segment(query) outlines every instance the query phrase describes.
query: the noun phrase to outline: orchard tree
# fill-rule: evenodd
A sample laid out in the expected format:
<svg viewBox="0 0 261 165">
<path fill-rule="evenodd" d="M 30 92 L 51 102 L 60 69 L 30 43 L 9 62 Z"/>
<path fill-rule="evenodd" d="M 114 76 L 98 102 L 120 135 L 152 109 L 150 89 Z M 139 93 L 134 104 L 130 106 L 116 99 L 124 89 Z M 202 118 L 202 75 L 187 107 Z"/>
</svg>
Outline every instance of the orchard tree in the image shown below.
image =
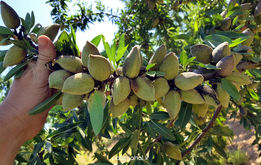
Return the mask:
<svg viewBox="0 0 261 165">
<path fill-rule="evenodd" d="M 5 25 L 0 27 L 1 45 L 12 45 L 9 50 L 1 51 L 1 71 L 13 66 L 3 78 L 3 82 L 8 82 L 11 77 L 19 79 L 28 63 L 38 58 L 37 35 L 47 35 L 54 43 L 57 54 L 57 58 L 45 65 L 52 72 L 49 76 L 49 87 L 58 90 L 55 94 L 32 109 L 29 114 L 35 115 L 53 106 L 44 129 L 33 139 L 24 144 L 16 158 L 16 163 L 41 164 L 77 164 L 76 158 L 80 151 L 84 150 L 90 153 L 93 164 L 182 164 L 218 164 L 231 163 L 226 146 L 233 135 L 233 131 L 224 124 L 227 118 L 240 117 L 240 121 L 246 129 L 254 126 L 256 139 L 252 144 L 257 144 L 261 149 L 260 136 L 261 132 L 260 91 L 260 38 L 261 2 L 255 1 L 231 0 L 228 4 L 224 1 L 206 1 L 135 0 L 123 1 L 126 7 L 117 14 L 109 10 L 100 2 L 96 3 L 96 11 L 82 1 L 76 2 L 80 10 L 72 15 L 68 15 L 68 0 L 50 0 L 46 2 L 53 7 L 52 14 L 55 24 L 45 27 L 35 23 L 33 13 L 28 13 L 24 19 L 19 17 L 9 5 L 1 1 L 2 18 Z M 88 24 L 101 21 L 108 16 L 120 28 L 111 46 L 102 34 L 87 42 L 82 51 L 78 49 L 75 31 L 88 29 Z M 100 42 L 105 47 L 103 52 L 97 49 Z M 7 91 L 9 84 L 2 84 L 3 91 Z"/>
</svg>

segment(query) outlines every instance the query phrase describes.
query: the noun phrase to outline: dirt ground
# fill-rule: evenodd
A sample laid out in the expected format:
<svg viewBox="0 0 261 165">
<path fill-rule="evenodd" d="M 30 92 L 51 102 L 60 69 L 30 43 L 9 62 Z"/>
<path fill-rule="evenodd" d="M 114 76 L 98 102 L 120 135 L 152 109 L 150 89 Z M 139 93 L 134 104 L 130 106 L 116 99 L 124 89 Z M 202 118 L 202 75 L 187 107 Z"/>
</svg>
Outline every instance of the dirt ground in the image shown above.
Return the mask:
<svg viewBox="0 0 261 165">
<path fill-rule="evenodd" d="M 258 146 L 256 145 L 254 146 L 250 144 L 255 140 L 254 129 L 252 129 L 248 131 L 244 129 L 242 125 L 240 125 L 239 120 L 238 120 L 231 119 L 227 121 L 228 126 L 233 130 L 235 135 L 233 140 L 231 144 L 228 148 L 233 151 L 234 150 L 240 149 L 241 151 L 246 152 L 249 157 L 249 161 L 247 165 L 259 165 L 261 162 L 261 157 L 258 157 L 259 153 L 258 150 Z"/>
</svg>

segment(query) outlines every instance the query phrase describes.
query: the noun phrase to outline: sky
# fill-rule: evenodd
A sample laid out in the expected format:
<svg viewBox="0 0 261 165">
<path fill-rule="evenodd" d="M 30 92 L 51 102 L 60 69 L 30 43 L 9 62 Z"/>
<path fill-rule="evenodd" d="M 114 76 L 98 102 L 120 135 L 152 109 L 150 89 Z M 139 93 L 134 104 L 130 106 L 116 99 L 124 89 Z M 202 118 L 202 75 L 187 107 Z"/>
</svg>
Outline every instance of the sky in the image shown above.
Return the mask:
<svg viewBox="0 0 261 165">
<path fill-rule="evenodd" d="M 43 27 L 44 26 L 47 26 L 53 24 L 50 13 L 52 9 L 49 4 L 45 4 L 46 0 L 5 0 L 5 2 L 9 4 L 17 13 L 20 17 L 25 18 L 25 16 L 27 12 L 31 13 L 31 11 L 33 11 L 35 16 L 36 23 L 41 23 Z M 114 34 L 118 30 L 117 26 L 113 24 L 110 22 L 100 22 L 102 23 L 98 23 L 90 24 L 89 27 L 91 27 L 83 32 L 82 33 L 79 29 L 76 34 L 77 44 L 81 51 L 87 39 L 89 41 L 91 40 L 96 36 L 100 34 L 104 35 L 107 42 L 111 43 L 114 38 Z M 121 9 L 124 8 L 124 4 L 118 0 L 102 0 L 102 3 L 106 6 L 110 7 L 116 10 L 117 8 Z M 0 26 L 4 26 L 2 19 L 0 19 Z M 94 0 L 88 0 L 88 4 L 94 2 Z M 104 48 L 102 46 L 98 46 L 99 50 Z M 0 49 L 5 49 L 7 48 L 1 47 Z"/>
</svg>

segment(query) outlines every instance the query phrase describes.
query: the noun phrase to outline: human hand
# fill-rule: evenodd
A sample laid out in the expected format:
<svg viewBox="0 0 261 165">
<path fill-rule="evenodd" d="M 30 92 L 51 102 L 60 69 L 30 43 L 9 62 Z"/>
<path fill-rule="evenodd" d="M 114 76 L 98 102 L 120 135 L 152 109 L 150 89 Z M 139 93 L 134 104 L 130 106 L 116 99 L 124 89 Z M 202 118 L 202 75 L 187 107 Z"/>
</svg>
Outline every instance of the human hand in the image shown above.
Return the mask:
<svg viewBox="0 0 261 165">
<path fill-rule="evenodd" d="M 55 58 L 56 55 L 54 46 L 52 42 L 48 37 L 44 36 L 40 36 L 38 39 L 39 53 L 37 61 L 30 63 L 27 67 L 22 76 L 18 79 L 14 80 L 10 90 L 7 97 L 1 105 L 0 108 L 0 150 L 0 157 L 4 156 L 7 160 L 0 158 L 0 165 L 2 160 L 5 163 L 11 163 L 18 150 L 23 143 L 37 135 L 43 127 L 47 117 L 48 111 L 46 111 L 36 115 L 32 115 L 32 116 L 28 114 L 31 109 L 43 101 L 50 96 L 52 92 L 48 85 L 48 80 L 49 72 L 45 65 L 48 62 Z M 10 155 L 6 155 L 7 148 L 11 150 L 17 150 L 15 151 L 10 151 L 12 155 L 9 159 Z M 8 144 L 9 141 L 12 145 Z"/>
</svg>

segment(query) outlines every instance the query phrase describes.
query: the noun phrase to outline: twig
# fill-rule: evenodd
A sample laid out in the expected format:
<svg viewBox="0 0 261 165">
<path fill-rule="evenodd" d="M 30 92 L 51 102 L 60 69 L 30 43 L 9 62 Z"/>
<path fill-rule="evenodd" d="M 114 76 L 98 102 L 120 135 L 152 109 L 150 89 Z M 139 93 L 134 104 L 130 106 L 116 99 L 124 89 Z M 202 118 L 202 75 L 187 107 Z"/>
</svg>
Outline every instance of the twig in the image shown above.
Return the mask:
<svg viewBox="0 0 261 165">
<path fill-rule="evenodd" d="M 222 110 L 222 106 L 219 106 L 215 111 L 215 112 L 211 120 L 208 124 L 202 131 L 202 132 L 197 138 L 190 146 L 186 151 L 182 152 L 182 158 L 186 157 L 193 149 L 201 140 L 213 125 L 216 120 L 216 119 L 221 111 Z M 179 165 L 180 161 L 179 161 L 175 163 L 177 164 L 175 165 Z"/>
</svg>

